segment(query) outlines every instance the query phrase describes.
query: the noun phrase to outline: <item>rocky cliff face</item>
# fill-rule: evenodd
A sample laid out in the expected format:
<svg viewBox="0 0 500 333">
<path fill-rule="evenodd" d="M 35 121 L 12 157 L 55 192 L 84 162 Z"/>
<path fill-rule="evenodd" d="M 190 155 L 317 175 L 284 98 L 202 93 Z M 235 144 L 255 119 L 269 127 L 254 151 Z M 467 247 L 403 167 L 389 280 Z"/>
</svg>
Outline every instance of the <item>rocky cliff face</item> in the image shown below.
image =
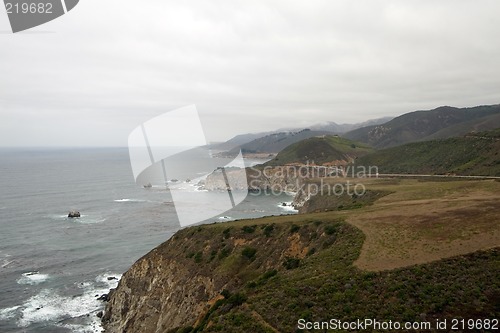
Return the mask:
<svg viewBox="0 0 500 333">
<path fill-rule="evenodd" d="M 230 169 L 226 170 L 226 175 L 233 190 L 239 190 L 248 188 L 252 191 L 261 191 L 265 190 L 279 192 L 296 192 L 301 185 L 304 179 L 310 178 L 312 174 L 307 167 L 294 166 L 264 167 L 260 166 L 244 169 Z M 218 170 L 207 177 L 204 186 L 208 191 L 222 190 L 226 190 L 227 186 L 221 170 Z"/>
<path fill-rule="evenodd" d="M 155 332 L 162 333 L 181 327 L 194 327 L 200 322 L 213 304 L 221 298 L 224 290 L 233 291 L 238 290 L 242 285 L 264 273 L 274 269 L 284 270 L 282 263 L 288 258 L 304 258 L 309 248 L 313 246 L 319 247 L 320 237 L 316 240 L 304 231 L 304 236 L 299 233 L 290 234 L 290 224 L 262 224 L 263 219 L 260 225 L 249 225 L 229 228 L 225 225 L 219 224 L 184 229 L 175 234 L 172 238 L 137 261 L 123 276 L 117 288 L 110 293 L 110 299 L 105 311 L 103 322 L 106 332 Z"/>
</svg>

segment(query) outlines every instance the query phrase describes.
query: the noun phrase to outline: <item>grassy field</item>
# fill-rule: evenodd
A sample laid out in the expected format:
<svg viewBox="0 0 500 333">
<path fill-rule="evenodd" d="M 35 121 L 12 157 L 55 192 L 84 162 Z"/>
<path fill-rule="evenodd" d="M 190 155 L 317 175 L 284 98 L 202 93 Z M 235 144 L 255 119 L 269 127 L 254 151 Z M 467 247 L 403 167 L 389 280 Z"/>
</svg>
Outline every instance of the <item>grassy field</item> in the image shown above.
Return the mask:
<svg viewBox="0 0 500 333">
<path fill-rule="evenodd" d="M 183 250 L 187 260 L 231 281 L 210 308 L 193 326 L 176 329 L 170 332 L 301 332 L 297 327 L 297 320 L 327 320 L 334 317 L 345 321 L 361 318 L 404 321 L 431 321 L 448 318 L 491 318 L 500 316 L 500 215 L 497 210 L 500 199 L 500 182 L 488 180 L 446 181 L 430 181 L 386 179 L 365 179 L 364 184 L 369 191 L 389 193 L 373 202 L 368 202 L 354 209 L 337 209 L 326 212 L 289 216 L 279 216 L 194 227 L 183 230 L 177 237 L 198 240 Z"/>
</svg>

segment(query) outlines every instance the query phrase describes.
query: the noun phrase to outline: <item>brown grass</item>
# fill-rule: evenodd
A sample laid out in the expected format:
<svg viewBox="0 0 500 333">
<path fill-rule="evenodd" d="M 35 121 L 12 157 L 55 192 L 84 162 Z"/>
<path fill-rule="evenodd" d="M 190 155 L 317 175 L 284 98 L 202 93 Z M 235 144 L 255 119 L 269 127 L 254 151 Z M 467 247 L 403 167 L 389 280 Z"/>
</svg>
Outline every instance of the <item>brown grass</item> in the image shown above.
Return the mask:
<svg viewBox="0 0 500 333">
<path fill-rule="evenodd" d="M 369 208 L 350 214 L 346 220 L 362 230 L 366 236 L 359 259 L 355 263 L 360 269 L 376 271 L 385 270 L 433 261 L 449 257 L 500 246 L 500 214 L 498 210 L 500 199 L 500 184 L 491 181 L 443 182 L 424 182 L 406 181 L 393 188 L 396 192 L 381 199 Z M 377 186 L 375 182 L 371 186 Z"/>
</svg>

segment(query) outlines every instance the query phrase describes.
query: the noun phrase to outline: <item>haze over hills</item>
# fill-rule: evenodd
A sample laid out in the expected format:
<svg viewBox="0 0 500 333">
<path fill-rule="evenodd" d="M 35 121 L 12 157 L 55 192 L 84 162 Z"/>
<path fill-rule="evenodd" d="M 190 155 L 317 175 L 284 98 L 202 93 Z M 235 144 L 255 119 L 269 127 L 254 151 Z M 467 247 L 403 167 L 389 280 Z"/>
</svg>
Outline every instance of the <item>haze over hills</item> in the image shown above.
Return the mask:
<svg viewBox="0 0 500 333">
<path fill-rule="evenodd" d="M 211 148 L 223 151 L 229 151 L 256 140 L 263 139 L 250 144 L 246 147 L 242 147 L 242 149 L 252 150 L 256 152 L 266 152 L 275 153 L 276 147 L 281 147 L 281 144 L 275 145 L 276 141 L 287 140 L 287 137 L 292 137 L 306 129 L 319 133 L 310 133 L 313 135 L 322 135 L 320 132 L 331 135 L 332 134 L 341 134 L 355 129 L 373 125 L 382 124 L 394 118 L 392 117 L 384 117 L 353 124 L 338 124 L 332 121 L 315 124 L 306 128 L 283 128 L 273 131 L 241 134 L 236 136 L 225 142 L 211 145 Z M 295 141 L 296 137 L 290 141 Z M 271 145 L 271 147 L 267 147 L 267 145 Z"/>
<path fill-rule="evenodd" d="M 444 106 L 428 111 L 417 111 L 404 114 L 380 125 L 374 125 L 358 129 L 345 133 L 343 136 L 350 139 L 366 143 L 376 148 L 386 148 L 412 142 L 441 138 L 445 138 L 463 135 L 472 131 L 482 131 L 494 129 L 500 126 L 500 105 L 490 105 L 488 106 L 480 106 L 469 108 L 457 108 L 448 106 Z"/>
<path fill-rule="evenodd" d="M 231 153 L 237 154 L 240 148 L 243 153 L 267 153 L 271 154 L 279 152 L 288 146 L 295 143 L 312 137 L 332 134 L 331 132 L 323 131 L 313 131 L 309 129 L 305 129 L 297 132 L 284 132 L 274 133 L 254 140 L 233 149 Z"/>
</svg>

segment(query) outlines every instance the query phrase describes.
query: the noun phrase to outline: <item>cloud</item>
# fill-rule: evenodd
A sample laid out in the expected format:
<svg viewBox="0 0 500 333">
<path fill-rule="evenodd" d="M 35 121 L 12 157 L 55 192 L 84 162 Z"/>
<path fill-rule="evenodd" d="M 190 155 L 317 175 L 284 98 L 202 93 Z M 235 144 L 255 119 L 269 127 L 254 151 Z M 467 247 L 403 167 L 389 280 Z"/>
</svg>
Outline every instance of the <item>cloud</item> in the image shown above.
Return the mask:
<svg viewBox="0 0 500 333">
<path fill-rule="evenodd" d="M 437 1 L 426 3 L 419 1 L 315 1 L 301 2 L 279 1 L 191 1 L 187 3 L 156 0 L 138 4 L 129 0 L 84 0 L 67 15 L 25 33 L 0 35 L 2 50 L 0 54 L 0 145 L 126 145 L 128 133 L 143 121 L 170 110 L 195 103 L 206 126 L 208 140 L 222 140 L 243 132 L 254 132 L 324 121 L 352 122 L 445 105 L 467 106 L 499 103 L 500 45 L 496 42 L 500 24 L 496 17 L 500 9 L 498 1 L 482 1 L 480 5 L 466 1 Z M 7 16 L 2 12 L 0 16 L 0 31 L 9 31 Z"/>
</svg>

